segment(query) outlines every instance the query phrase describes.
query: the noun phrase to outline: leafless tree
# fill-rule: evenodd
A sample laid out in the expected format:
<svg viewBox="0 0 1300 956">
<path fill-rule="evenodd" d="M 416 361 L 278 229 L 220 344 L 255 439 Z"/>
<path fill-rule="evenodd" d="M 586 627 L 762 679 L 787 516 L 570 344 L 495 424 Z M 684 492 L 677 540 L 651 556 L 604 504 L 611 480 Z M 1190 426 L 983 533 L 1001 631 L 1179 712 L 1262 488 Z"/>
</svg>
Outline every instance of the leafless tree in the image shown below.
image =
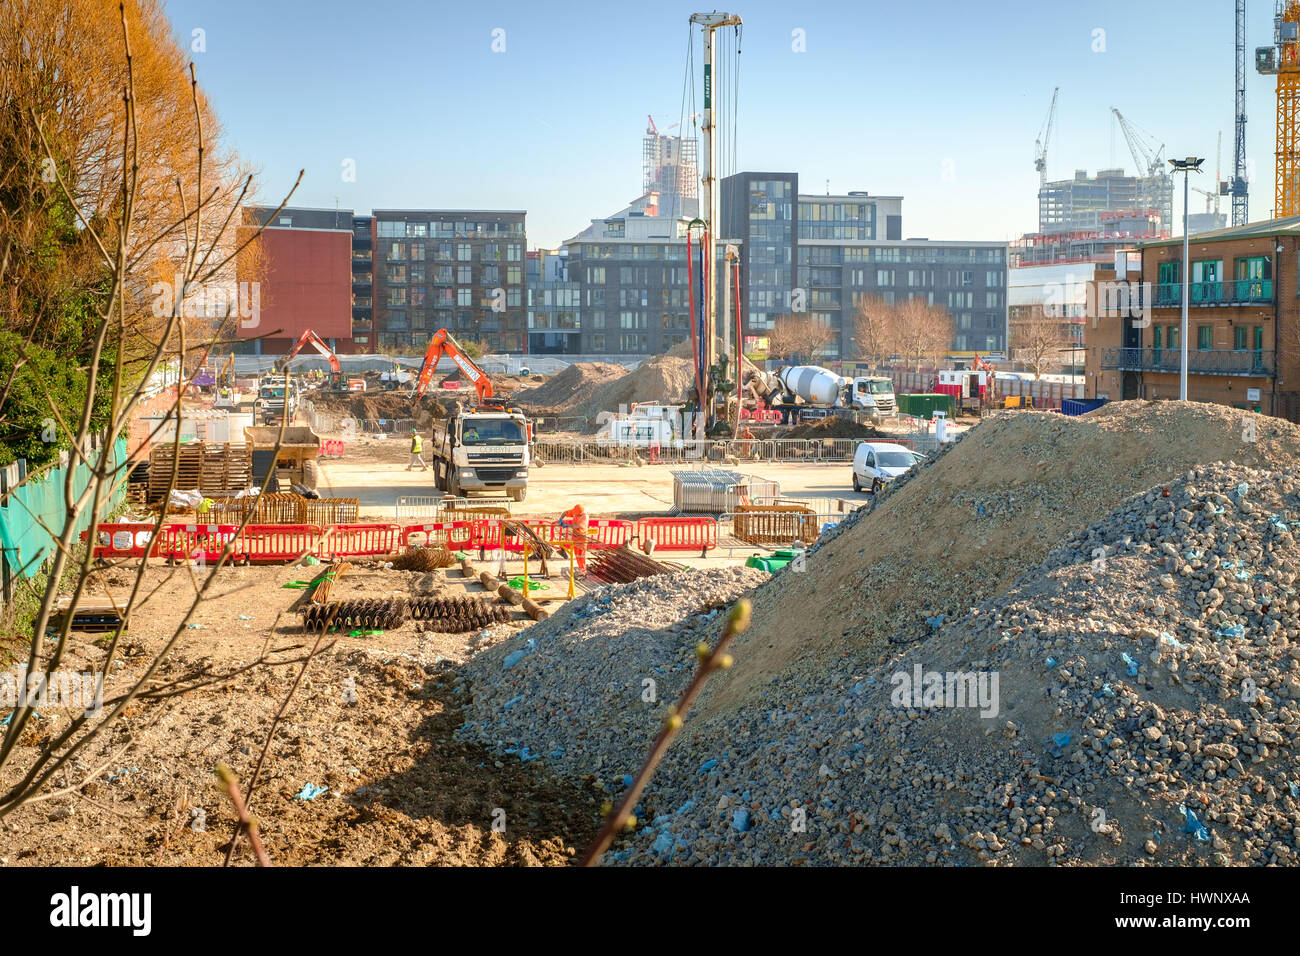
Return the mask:
<svg viewBox="0 0 1300 956">
<path fill-rule="evenodd" d="M 775 319 L 772 328 L 768 331 L 769 346 L 768 355 L 773 358 L 803 361 L 815 364 L 835 338 L 834 330 L 809 315 L 784 315 Z"/>
<path fill-rule="evenodd" d="M 854 317 L 854 338 L 858 358 L 875 368 L 900 351 L 900 341 L 897 309 L 882 298 L 872 296 L 861 299 Z"/>
<path fill-rule="evenodd" d="M 893 321 L 897 336 L 897 352 L 913 371 L 938 367 L 943 361 L 952 345 L 954 328 L 952 316 L 945 308 L 928 304 L 923 298 L 911 298 L 895 305 Z"/>
<path fill-rule="evenodd" d="M 1009 343 L 1012 359 L 1037 376 L 1063 365 L 1063 351 L 1069 348 L 1071 343 L 1061 318 L 1048 314 L 1043 309 L 1035 309 L 1027 315 L 1017 316 L 1009 321 Z"/>
</svg>

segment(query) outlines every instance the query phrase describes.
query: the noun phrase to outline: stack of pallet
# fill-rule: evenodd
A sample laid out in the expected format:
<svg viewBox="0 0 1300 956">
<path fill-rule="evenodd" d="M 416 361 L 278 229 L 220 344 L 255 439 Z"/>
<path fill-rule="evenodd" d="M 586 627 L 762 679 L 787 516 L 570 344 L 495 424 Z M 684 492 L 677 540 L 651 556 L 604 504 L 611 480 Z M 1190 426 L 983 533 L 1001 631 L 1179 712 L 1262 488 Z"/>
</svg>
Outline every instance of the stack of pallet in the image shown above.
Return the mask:
<svg viewBox="0 0 1300 956">
<path fill-rule="evenodd" d="M 229 495 L 250 488 L 252 476 L 251 459 L 246 445 L 225 443 L 192 443 L 180 445 L 178 450 L 173 444 L 165 443 L 153 446 L 150 456 L 148 501 L 152 504 L 163 500 L 171 483 L 176 451 L 179 450 L 179 467 L 176 481 L 173 487 L 177 490 L 198 490 L 208 497 Z"/>
</svg>

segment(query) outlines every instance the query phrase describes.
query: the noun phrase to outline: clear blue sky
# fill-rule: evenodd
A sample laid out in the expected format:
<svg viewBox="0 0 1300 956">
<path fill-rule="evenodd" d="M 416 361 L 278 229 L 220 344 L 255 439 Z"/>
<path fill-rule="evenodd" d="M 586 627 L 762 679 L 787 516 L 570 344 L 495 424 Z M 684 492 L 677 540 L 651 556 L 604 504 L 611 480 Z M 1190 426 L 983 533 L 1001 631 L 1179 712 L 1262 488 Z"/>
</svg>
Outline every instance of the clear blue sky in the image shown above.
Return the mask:
<svg viewBox="0 0 1300 956">
<path fill-rule="evenodd" d="M 662 127 L 680 119 L 688 18 L 700 4 L 604 2 L 448 3 L 413 0 L 165 0 L 176 34 L 188 49 L 194 28 L 205 30 L 206 52 L 193 54 L 200 79 L 222 120 L 226 143 L 261 171 L 262 200 L 276 202 L 302 167 L 307 171 L 293 204 L 357 209 L 406 207 L 526 209 L 530 246 L 551 247 L 639 195 L 641 139 L 649 112 Z M 1231 0 L 1081 0 L 1077 2 L 936 0 L 908 3 L 744 0 L 728 10 L 745 18 L 737 114 L 738 168 L 798 171 L 803 192 L 865 190 L 904 197 L 904 235 L 941 239 L 1009 239 L 1037 227 L 1035 145 L 1055 85 L 1062 89 L 1047 165 L 1052 179 L 1116 164 L 1133 171 L 1133 161 L 1109 110 L 1112 105 L 1166 146 L 1165 156 L 1204 155 L 1208 171 L 1192 182 L 1213 190 L 1216 134 L 1223 131 L 1223 176 L 1230 175 L 1233 144 L 1233 5 Z M 1271 43 L 1272 0 L 1249 0 L 1248 155 L 1254 165 L 1250 218 L 1268 217 L 1273 197 L 1275 102 L 1273 80 L 1253 72 L 1253 47 Z M 356 160 L 356 182 L 341 181 L 343 160 Z M 491 50 L 496 27 L 505 30 L 505 52 Z M 795 29 L 803 30 L 806 52 L 792 51 Z M 1104 30 L 1104 52 L 1094 52 L 1096 30 Z M 1192 210 L 1205 211 L 1204 198 L 1193 195 Z"/>
</svg>

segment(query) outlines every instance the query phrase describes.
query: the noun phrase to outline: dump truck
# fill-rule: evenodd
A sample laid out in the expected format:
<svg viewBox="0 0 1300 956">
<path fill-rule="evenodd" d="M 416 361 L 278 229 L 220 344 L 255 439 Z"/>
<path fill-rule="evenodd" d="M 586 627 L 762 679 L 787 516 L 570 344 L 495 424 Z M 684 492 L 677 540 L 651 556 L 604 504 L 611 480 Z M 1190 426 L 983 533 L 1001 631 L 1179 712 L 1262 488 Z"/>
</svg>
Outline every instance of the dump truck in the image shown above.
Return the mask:
<svg viewBox="0 0 1300 956">
<path fill-rule="evenodd" d="M 254 486 L 260 488 L 266 480 L 268 472 L 274 471 L 266 488 L 267 493 L 277 493 L 293 484 L 299 484 L 312 491 L 317 488 L 319 475 L 318 457 L 321 439 L 309 426 L 289 426 L 284 429 L 282 439 L 280 426 L 251 426 L 244 429 L 245 442 L 251 452 Z"/>
<path fill-rule="evenodd" d="M 432 338 L 410 396 L 417 404 L 429 386 L 439 360 L 444 355 L 449 356 L 475 389 L 477 404 L 465 410 L 456 402 L 445 420 L 433 423 L 431 454 L 437 489 L 459 497 L 475 492 L 504 494 L 516 501 L 525 500 L 532 438 L 531 425 L 522 411 L 495 397 L 491 380 L 473 361 L 446 329 L 440 329 Z"/>
</svg>

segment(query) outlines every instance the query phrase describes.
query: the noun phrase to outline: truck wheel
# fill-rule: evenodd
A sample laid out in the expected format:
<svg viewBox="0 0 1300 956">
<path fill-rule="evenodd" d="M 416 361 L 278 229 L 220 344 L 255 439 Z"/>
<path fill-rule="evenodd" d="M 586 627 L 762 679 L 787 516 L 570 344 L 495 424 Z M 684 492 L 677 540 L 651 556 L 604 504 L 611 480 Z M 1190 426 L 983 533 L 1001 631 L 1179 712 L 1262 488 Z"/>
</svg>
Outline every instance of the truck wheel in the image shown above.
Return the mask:
<svg viewBox="0 0 1300 956">
<path fill-rule="evenodd" d="M 461 497 L 461 491 L 459 485 L 459 478 L 451 476 L 452 470 L 450 466 L 448 467 L 447 492 L 453 497 Z"/>
<path fill-rule="evenodd" d="M 302 479 L 302 484 L 313 491 L 317 489 L 319 478 L 319 467 L 317 462 L 313 460 L 307 460 L 303 462 L 302 470 L 303 474 Z"/>
<path fill-rule="evenodd" d="M 436 490 L 441 491 L 445 490 L 445 482 L 442 476 L 442 472 L 440 467 L 436 460 L 432 463 L 433 473 L 433 479 Z"/>
<path fill-rule="evenodd" d="M 525 500 L 526 494 L 526 488 L 521 488 L 519 489 L 510 489 L 508 493 L 510 500 L 517 502 L 521 502 Z"/>
<path fill-rule="evenodd" d="M 853 488 L 854 492 L 859 492 L 862 490 L 861 485 L 859 481 L 855 471 L 853 478 Z"/>
</svg>

